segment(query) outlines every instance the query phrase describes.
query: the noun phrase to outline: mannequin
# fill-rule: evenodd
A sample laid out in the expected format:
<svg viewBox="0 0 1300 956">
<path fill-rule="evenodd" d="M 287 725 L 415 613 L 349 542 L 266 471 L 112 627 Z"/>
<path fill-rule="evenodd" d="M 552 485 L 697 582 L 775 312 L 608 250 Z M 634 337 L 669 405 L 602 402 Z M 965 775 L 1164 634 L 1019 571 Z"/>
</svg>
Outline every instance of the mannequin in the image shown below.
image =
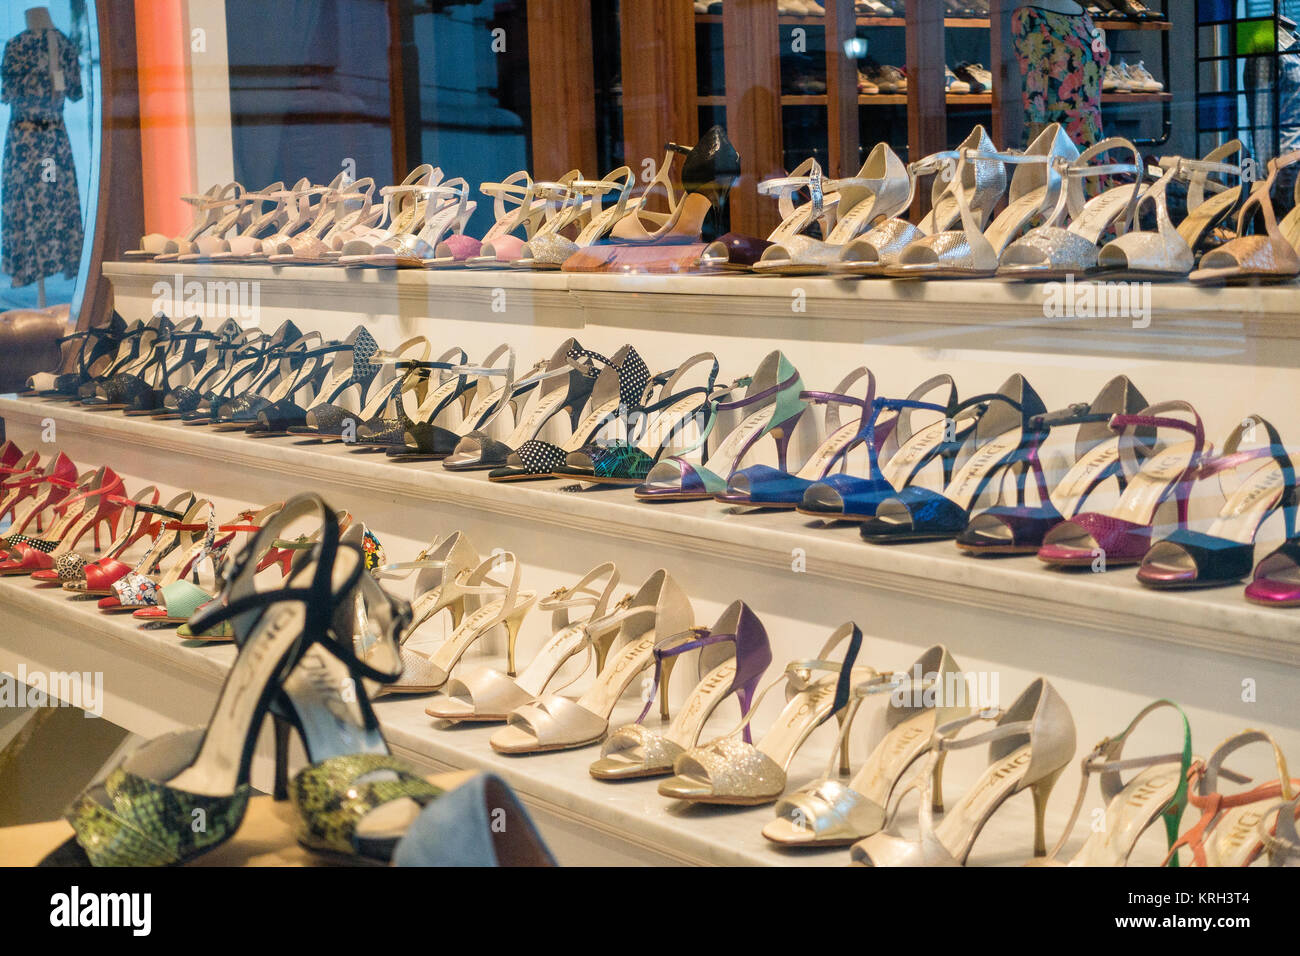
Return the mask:
<svg viewBox="0 0 1300 956">
<path fill-rule="evenodd" d="M 1016 56 L 1023 79 L 1023 98 L 1026 115 L 1026 142 L 1030 141 L 1048 124 L 1061 123 L 1079 148 L 1089 147 L 1103 138 L 1101 111 L 1101 79 L 1111 56 L 1104 43 L 1097 43 L 1098 32 L 1084 7 L 1075 0 L 1033 0 L 1017 7 L 1011 14 L 1011 33 Z"/>
<path fill-rule="evenodd" d="M 73 279 L 80 264 L 83 234 L 75 165 L 63 118 L 64 101 L 83 97 L 78 49 L 55 27 L 47 7 L 29 7 L 25 12 L 26 29 L 7 42 L 0 66 L 0 99 L 11 106 L 3 163 L 3 207 L 0 225 L 0 264 L 16 288 L 36 282 L 40 308 L 46 306 L 44 278 L 60 273 Z"/>
</svg>

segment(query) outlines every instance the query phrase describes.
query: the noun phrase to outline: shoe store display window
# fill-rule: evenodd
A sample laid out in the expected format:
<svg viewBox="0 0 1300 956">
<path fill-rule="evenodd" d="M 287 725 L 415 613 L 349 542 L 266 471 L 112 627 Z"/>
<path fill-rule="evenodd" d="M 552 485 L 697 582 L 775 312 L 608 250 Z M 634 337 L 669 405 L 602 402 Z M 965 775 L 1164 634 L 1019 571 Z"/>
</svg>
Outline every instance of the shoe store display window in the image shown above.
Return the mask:
<svg viewBox="0 0 1300 956">
<path fill-rule="evenodd" d="M 1300 761 L 1300 184 L 1300 0 L 82 0 L 8 10 L 1 110 L 8 110 L 0 216 L 6 307 L 0 318 L 0 864 L 31 866 L 873 866 L 1276 867 L 1300 865 L 1300 787 L 1286 761 Z"/>
</svg>

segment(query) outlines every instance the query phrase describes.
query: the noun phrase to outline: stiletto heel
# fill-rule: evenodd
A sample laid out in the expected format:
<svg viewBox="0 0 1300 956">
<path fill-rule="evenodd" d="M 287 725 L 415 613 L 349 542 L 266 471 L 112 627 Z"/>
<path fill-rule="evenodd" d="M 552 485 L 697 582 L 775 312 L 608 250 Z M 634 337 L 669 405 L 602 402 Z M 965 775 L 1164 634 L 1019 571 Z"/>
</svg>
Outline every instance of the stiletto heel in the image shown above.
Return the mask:
<svg viewBox="0 0 1300 956">
<path fill-rule="evenodd" d="M 840 729 L 838 753 L 839 751 L 839 776 L 846 777 L 851 773 L 851 768 L 848 736 L 843 732 L 852 718 L 847 712 L 847 708 L 836 712 L 835 716 Z"/>
<path fill-rule="evenodd" d="M 733 693 L 741 707 L 741 718 L 748 716 L 755 689 L 771 661 L 771 649 L 765 629 L 749 607 L 738 601 L 729 606 L 711 629 L 696 629 L 661 640 L 654 650 L 655 676 L 650 695 L 637 722 L 617 729 L 603 744 L 600 758 L 588 768 L 596 779 L 619 780 L 671 774 L 675 758 L 696 745 L 715 710 Z M 655 695 L 659 698 L 661 721 L 669 721 L 669 690 L 671 674 L 676 663 L 686 652 L 699 652 L 697 684 L 679 710 L 676 720 L 662 733 L 647 728 L 644 722 Z"/>
<path fill-rule="evenodd" d="M 932 789 L 931 800 L 932 809 L 937 813 L 944 813 L 944 807 L 942 785 L 942 773 L 946 758 L 946 752 L 941 754 L 936 761 L 931 777 L 931 785 Z"/>
<path fill-rule="evenodd" d="M 288 721 L 277 715 L 272 715 L 274 734 L 274 771 L 273 800 L 278 802 L 287 800 L 289 779 L 288 767 L 290 736 L 292 728 Z"/>
<path fill-rule="evenodd" d="M 913 789 L 920 789 L 919 836 L 913 840 L 880 831 L 853 845 L 851 854 L 854 864 L 869 866 L 965 866 L 976 839 L 996 810 L 1015 794 L 1029 788 L 1033 794 L 1035 821 L 1035 855 L 1045 853 L 1044 814 L 1049 794 L 1057 778 L 1073 758 L 1076 744 L 1074 722 L 1066 704 L 1044 678 L 1035 679 L 1006 711 L 974 713 L 936 726 L 930 747 L 929 762 L 897 795 L 897 800 Z M 990 764 L 982 776 L 936 825 L 932 793 L 935 765 L 947 751 L 978 746 L 989 744 Z M 994 728 L 970 737 L 959 737 L 961 729 L 979 721 L 994 722 Z"/>
<path fill-rule="evenodd" d="M 514 616 L 506 619 L 505 624 L 507 631 L 507 676 L 513 678 L 517 676 L 516 663 L 516 645 L 519 629 L 525 615 L 530 608 L 526 606 Z"/>
<path fill-rule="evenodd" d="M 459 629 L 465 617 L 465 594 L 460 584 L 482 560 L 466 534 L 457 531 L 440 540 L 436 540 L 418 554 L 412 561 L 384 564 L 374 571 L 376 579 L 406 579 L 412 571 L 419 571 L 415 578 L 411 606 L 412 620 L 405 632 L 407 639 L 443 609 L 449 610 L 454 631 Z M 415 659 L 409 662 L 417 667 Z"/>
</svg>

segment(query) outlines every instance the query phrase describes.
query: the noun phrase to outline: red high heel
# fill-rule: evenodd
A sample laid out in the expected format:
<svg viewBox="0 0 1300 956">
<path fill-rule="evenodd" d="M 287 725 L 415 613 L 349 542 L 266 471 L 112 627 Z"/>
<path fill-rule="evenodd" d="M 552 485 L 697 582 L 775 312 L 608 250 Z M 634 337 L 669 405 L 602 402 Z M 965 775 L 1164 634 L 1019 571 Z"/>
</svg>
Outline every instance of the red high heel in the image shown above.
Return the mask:
<svg viewBox="0 0 1300 956">
<path fill-rule="evenodd" d="M 1192 406 L 1180 400 L 1151 406 L 1138 415 L 1114 415 L 1110 427 L 1120 431 L 1120 464 L 1128 484 L 1111 513 L 1091 512 L 1081 513 L 1049 530 L 1038 553 L 1039 560 L 1054 566 L 1093 566 L 1100 558 L 1104 563 L 1100 569 L 1140 563 L 1150 548 L 1158 507 L 1172 493 L 1176 502 L 1179 529 L 1187 527 L 1189 495 L 1203 456 L 1211 450 L 1205 442 L 1202 422 Z M 1173 429 L 1191 434 L 1193 440 L 1176 443 L 1164 442 L 1157 448 L 1158 435 L 1149 439 L 1139 438 L 1136 429 Z M 1181 412 L 1194 422 L 1167 416 L 1172 412 Z M 1137 456 L 1140 449 L 1146 460 L 1139 465 Z"/>
<path fill-rule="evenodd" d="M 46 510 L 61 501 L 77 486 L 78 469 L 66 455 L 61 453 L 42 470 L 32 469 L 23 473 L 17 473 L 3 485 L 6 497 L 0 503 L 0 519 L 7 513 L 12 519 L 8 534 L 0 538 L 0 551 L 7 550 L 11 538 L 26 532 L 30 525 L 38 535 L 44 530 L 42 516 Z"/>
<path fill-rule="evenodd" d="M 11 558 L 0 563 L 0 575 L 11 576 L 52 568 L 57 557 L 72 551 L 89 530 L 92 534 L 96 552 L 100 547 L 100 526 L 106 524 L 115 539 L 123 505 L 112 502 L 109 497 L 120 499 L 123 486 L 122 478 L 105 465 L 77 484 L 77 494 L 68 495 L 53 507 L 60 520 L 41 538 L 24 534 L 11 535 L 9 539 Z"/>
<path fill-rule="evenodd" d="M 153 539 L 161 531 L 161 521 L 149 510 L 157 505 L 161 492 L 154 486 L 148 486 L 133 497 L 110 495 L 108 501 L 121 506 L 123 514 L 129 512 L 122 531 L 108 547 L 97 561 L 89 561 L 82 555 L 76 552 L 67 552 L 56 558 L 54 567 L 33 572 L 31 576 L 38 584 L 52 586 L 85 579 L 85 569 L 91 564 L 98 564 L 116 559 L 138 542 L 146 538 Z"/>
</svg>

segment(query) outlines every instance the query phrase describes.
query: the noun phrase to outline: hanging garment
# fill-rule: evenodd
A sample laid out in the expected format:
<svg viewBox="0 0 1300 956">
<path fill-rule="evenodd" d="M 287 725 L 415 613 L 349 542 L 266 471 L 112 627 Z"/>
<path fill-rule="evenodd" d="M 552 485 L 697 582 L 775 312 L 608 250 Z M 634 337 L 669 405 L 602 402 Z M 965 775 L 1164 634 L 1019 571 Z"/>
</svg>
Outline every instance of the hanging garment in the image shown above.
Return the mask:
<svg viewBox="0 0 1300 956">
<path fill-rule="evenodd" d="M 25 30 L 7 42 L 0 66 L 0 98 L 11 110 L 4 150 L 0 220 L 0 268 L 12 277 L 12 286 L 20 287 L 57 273 L 74 279 L 79 267 L 83 242 L 83 229 L 75 166 L 63 118 L 64 99 L 81 100 L 83 92 L 77 48 L 58 30 Z"/>
<path fill-rule="evenodd" d="M 1031 142 L 1048 124 L 1061 123 L 1077 146 L 1084 149 L 1103 139 L 1101 111 L 1101 79 L 1110 58 L 1109 50 L 1101 43 L 1094 48 L 1094 40 L 1101 35 L 1089 15 L 1069 16 L 1030 5 L 1018 7 L 1012 14 L 1011 27 L 1014 48 L 1023 78 L 1023 99 L 1026 112 L 1026 142 Z"/>
</svg>

